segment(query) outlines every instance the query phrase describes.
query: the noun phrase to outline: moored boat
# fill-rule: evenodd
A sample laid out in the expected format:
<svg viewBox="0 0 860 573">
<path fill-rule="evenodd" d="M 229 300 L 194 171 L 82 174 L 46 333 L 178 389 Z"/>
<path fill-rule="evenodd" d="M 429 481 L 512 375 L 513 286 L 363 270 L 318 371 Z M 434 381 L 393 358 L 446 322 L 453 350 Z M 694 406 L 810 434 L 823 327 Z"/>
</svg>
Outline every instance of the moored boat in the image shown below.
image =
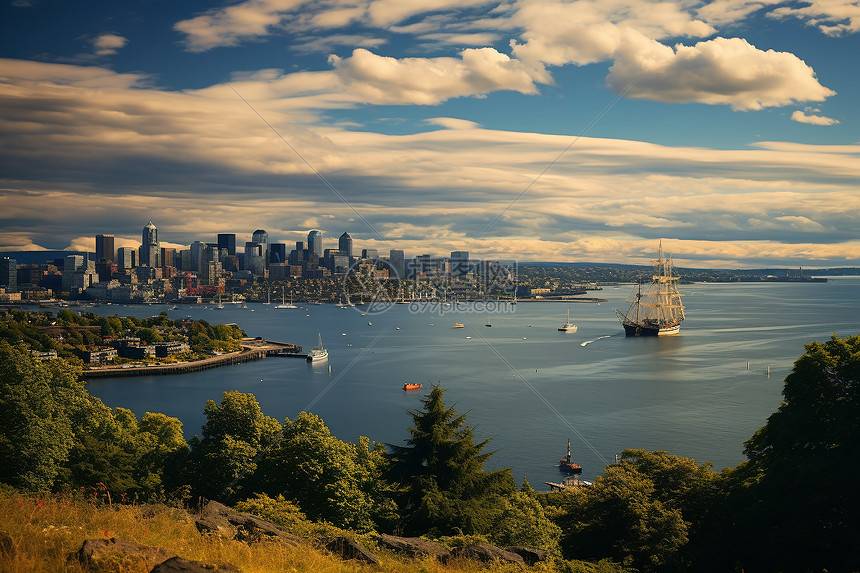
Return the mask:
<svg viewBox="0 0 860 573">
<path fill-rule="evenodd" d="M 582 473 L 582 467 L 578 464 L 572 461 L 571 446 L 570 440 L 568 440 L 568 445 L 567 454 L 565 458 L 560 459 L 558 466 L 560 470 L 569 474 L 578 474 Z"/>
<path fill-rule="evenodd" d="M 679 334 L 681 324 L 685 318 L 685 312 L 677 286 L 679 277 L 675 276 L 671 255 L 665 259 L 661 241 L 658 248 L 658 257 L 653 263 L 657 270 L 644 293 L 642 283 L 638 283 L 629 301 L 630 305 L 626 313 L 616 309 L 617 315 L 624 328 L 626 336 L 662 336 Z"/>
<path fill-rule="evenodd" d="M 312 362 L 317 362 L 325 360 L 328 358 L 328 351 L 323 346 L 321 339 L 321 334 L 318 334 L 318 345 L 309 351 L 307 357 L 307 361 Z"/>
<path fill-rule="evenodd" d="M 457 329 L 458 328 L 464 328 L 465 326 L 464 324 L 459 322 L 455 322 L 453 326 L 453 328 Z"/>
<path fill-rule="evenodd" d="M 403 390 L 407 391 L 410 390 L 420 389 L 422 385 L 421 383 L 404 383 L 403 388 Z"/>
<path fill-rule="evenodd" d="M 563 332 L 576 332 L 578 328 L 576 324 L 570 322 L 570 312 L 568 308 L 567 321 L 559 327 L 558 326 L 558 331 Z"/>
</svg>

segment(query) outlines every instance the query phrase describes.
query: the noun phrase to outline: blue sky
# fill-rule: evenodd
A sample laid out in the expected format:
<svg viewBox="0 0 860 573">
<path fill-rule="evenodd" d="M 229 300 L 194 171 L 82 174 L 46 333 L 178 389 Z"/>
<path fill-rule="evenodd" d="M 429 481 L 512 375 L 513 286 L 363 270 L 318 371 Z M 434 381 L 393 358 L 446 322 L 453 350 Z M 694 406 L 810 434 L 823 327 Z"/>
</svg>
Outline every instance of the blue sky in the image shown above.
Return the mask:
<svg viewBox="0 0 860 573">
<path fill-rule="evenodd" d="M 116 234 L 118 245 L 139 245 L 141 227 L 152 219 L 165 243 L 182 246 L 229 231 L 248 241 L 254 229 L 265 228 L 273 241 L 301 241 L 310 229 L 322 229 L 330 247 L 344 230 L 354 236 L 357 248 L 404 249 L 410 255 L 468 250 L 476 257 L 544 261 L 647 262 L 661 239 L 680 265 L 701 267 L 860 266 L 860 64 L 860 3 L 848 0 L 671 2 L 635 0 L 404 1 L 386 0 L 254 0 L 210 3 L 5 1 L 0 10 L 0 249 L 93 249 L 94 234 Z"/>
</svg>

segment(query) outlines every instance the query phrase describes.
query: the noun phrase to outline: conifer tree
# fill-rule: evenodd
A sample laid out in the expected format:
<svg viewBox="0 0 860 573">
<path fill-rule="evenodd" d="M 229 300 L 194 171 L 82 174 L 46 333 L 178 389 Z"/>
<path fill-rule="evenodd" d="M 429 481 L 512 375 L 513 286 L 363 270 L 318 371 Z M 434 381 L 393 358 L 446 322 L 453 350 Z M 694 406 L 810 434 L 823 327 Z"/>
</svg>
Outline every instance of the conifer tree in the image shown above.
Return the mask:
<svg viewBox="0 0 860 573">
<path fill-rule="evenodd" d="M 398 485 L 399 493 L 397 500 L 402 520 L 399 527 L 405 534 L 421 534 L 429 532 L 440 534 L 472 534 L 486 532 L 500 511 L 500 499 L 516 490 L 510 468 L 489 472 L 484 471 L 484 465 L 494 452 L 482 452 L 489 440 L 475 443 L 472 426 L 465 425 L 465 415 L 458 415 L 453 408 L 447 408 L 442 400 L 444 391 L 437 384 L 423 401 L 423 409 L 410 412 L 414 427 L 408 429 L 411 435 L 405 446 L 389 445 L 390 480 Z"/>
</svg>

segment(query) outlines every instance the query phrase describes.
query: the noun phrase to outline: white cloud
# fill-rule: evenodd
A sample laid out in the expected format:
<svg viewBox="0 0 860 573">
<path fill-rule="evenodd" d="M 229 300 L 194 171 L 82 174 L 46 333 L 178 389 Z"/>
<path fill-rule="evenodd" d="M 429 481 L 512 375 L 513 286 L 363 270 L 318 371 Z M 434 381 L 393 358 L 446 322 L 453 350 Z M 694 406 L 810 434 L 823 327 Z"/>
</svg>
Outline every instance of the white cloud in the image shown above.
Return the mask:
<svg viewBox="0 0 860 573">
<path fill-rule="evenodd" d="M 692 46 L 676 45 L 674 50 L 644 37 L 627 43 L 619 50 L 607 80 L 608 84 L 618 92 L 631 85 L 629 96 L 673 103 L 693 102 L 728 105 L 737 110 L 757 110 L 765 107 L 782 106 L 801 101 L 821 101 L 836 93 L 819 83 L 812 68 L 791 53 L 759 50 L 743 39 L 718 37 Z"/>
<path fill-rule="evenodd" d="M 247 0 L 238 4 L 212 10 L 191 19 L 178 22 L 173 28 L 186 35 L 186 47 L 193 52 L 200 52 L 221 46 L 235 46 L 243 41 L 256 39 L 268 35 L 272 29 L 281 23 L 284 13 L 304 4 L 304 0 Z"/>
<path fill-rule="evenodd" d="M 795 18 L 805 21 L 808 25 L 816 27 L 824 34 L 835 37 L 853 33 L 860 31 L 860 3 L 855 0 L 809 0 L 801 5 L 794 4 L 778 7 L 768 14 L 773 18 Z"/>
<path fill-rule="evenodd" d="M 808 114 L 802 110 L 797 110 L 792 113 L 791 118 L 794 121 L 813 125 L 826 126 L 835 125 L 840 123 L 838 120 L 824 116 L 818 114 L 818 109 Z"/>
<path fill-rule="evenodd" d="M 521 62 L 516 61 L 492 48 L 464 49 L 458 58 L 443 57 L 437 58 L 411 58 L 399 59 L 380 56 L 363 49 L 356 49 L 351 57 L 343 59 L 331 55 L 330 61 L 350 93 L 356 95 L 364 102 L 378 104 L 404 104 L 433 105 L 454 97 L 479 95 L 498 90 L 511 90 L 526 93 L 537 93 L 534 81 Z"/>
<path fill-rule="evenodd" d="M 93 40 L 94 51 L 95 55 L 99 56 L 112 55 L 117 53 L 119 49 L 125 46 L 127 42 L 126 38 L 117 34 L 111 33 L 103 33 Z"/>
</svg>

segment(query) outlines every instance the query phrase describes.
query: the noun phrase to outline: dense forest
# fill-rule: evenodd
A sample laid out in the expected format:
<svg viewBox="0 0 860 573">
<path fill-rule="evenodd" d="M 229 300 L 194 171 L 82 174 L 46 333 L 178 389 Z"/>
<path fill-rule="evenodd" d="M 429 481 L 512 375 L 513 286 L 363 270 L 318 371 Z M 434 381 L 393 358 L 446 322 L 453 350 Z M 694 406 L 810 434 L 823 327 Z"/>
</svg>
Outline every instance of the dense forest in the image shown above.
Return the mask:
<svg viewBox="0 0 860 573">
<path fill-rule="evenodd" d="M 342 441 L 330 433 L 323 420 L 308 411 L 281 422 L 264 414 L 254 395 L 231 391 L 203 406 L 206 420 L 199 435 L 186 442 L 179 419 L 151 412 L 138 419 L 128 408 L 109 408 L 87 392 L 75 360 L 36 360 L 26 343 L 0 343 L 0 483 L 9 491 L 92 498 L 93 502 L 191 504 L 202 498 L 217 500 L 273 521 L 301 535 L 338 527 L 360 533 L 376 531 L 437 539 L 475 537 L 501 545 L 522 545 L 548 549 L 558 571 L 857 571 L 860 567 L 860 498 L 853 489 L 860 464 L 860 337 L 834 338 L 808 344 L 785 381 L 782 405 L 745 444 L 745 462 L 717 473 L 710 464 L 660 451 L 628 450 L 590 486 L 551 493 L 536 492 L 525 479 L 518 486 L 509 469 L 486 471 L 488 441 L 477 437 L 464 416 L 445 404 L 443 387 L 434 386 L 414 412 L 401 445 L 384 445 L 362 437 L 355 443 Z"/>
</svg>

